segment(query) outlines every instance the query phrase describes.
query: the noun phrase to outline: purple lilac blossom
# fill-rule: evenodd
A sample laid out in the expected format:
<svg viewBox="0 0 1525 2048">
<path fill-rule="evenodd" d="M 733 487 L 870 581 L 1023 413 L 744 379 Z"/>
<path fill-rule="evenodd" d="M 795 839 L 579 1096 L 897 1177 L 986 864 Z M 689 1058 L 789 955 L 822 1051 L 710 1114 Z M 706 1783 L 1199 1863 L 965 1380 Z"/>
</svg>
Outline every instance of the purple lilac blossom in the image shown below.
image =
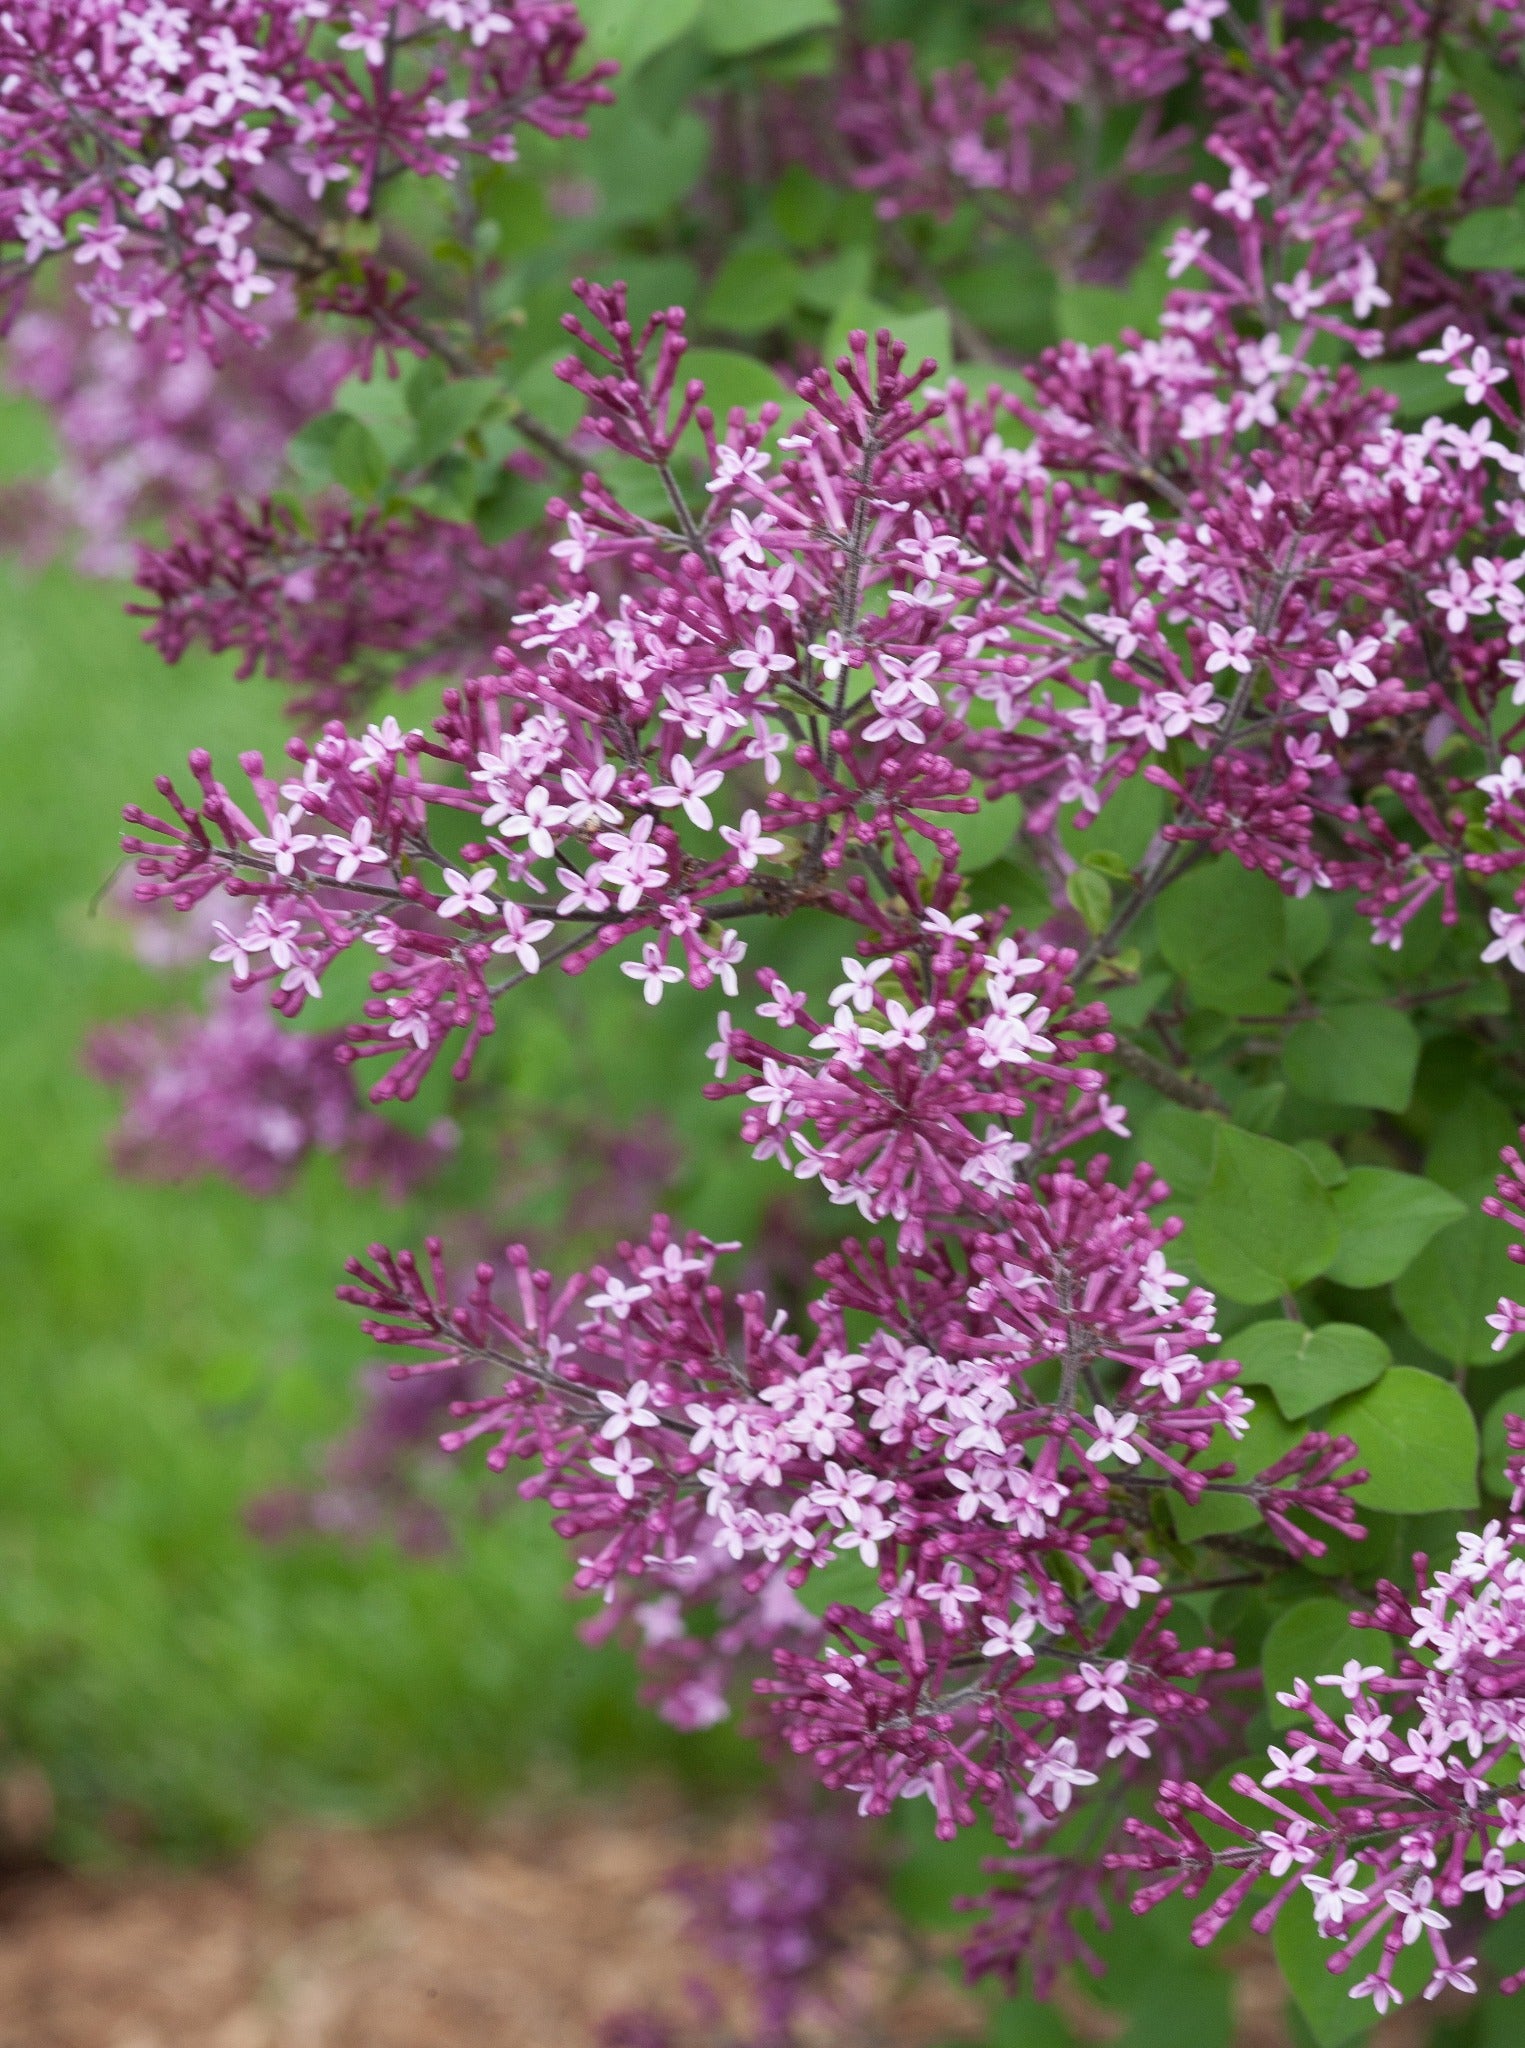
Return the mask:
<svg viewBox="0 0 1525 2048">
<path fill-rule="evenodd" d="M 525 122 L 553 136 L 582 132 L 587 109 L 609 98 L 606 65 L 573 72 L 584 33 L 573 6 L 552 0 L 346 0 L 195 0 L 173 7 L 160 0 L 29 0 L 0 21 L 0 302 L 18 306 L 44 259 L 65 259 L 94 321 L 140 333 L 161 318 L 210 347 L 232 333 L 258 340 L 257 308 L 284 272 L 329 282 L 321 295 L 333 309 L 366 318 L 383 342 L 407 341 L 409 296 L 361 241 L 345 248 L 342 221 L 369 215 L 379 185 L 398 167 L 424 179 L 453 180 L 469 156 L 514 162 L 514 126 Z"/>
<path fill-rule="evenodd" d="M 128 610 L 149 621 L 144 637 L 174 664 L 193 646 L 239 653 L 241 678 L 261 671 L 297 687 L 289 711 L 310 726 L 354 714 L 386 687 L 407 690 L 427 679 L 464 676 L 490 664 L 494 647 L 508 634 L 523 591 L 543 569 L 543 542 L 531 535 L 488 544 L 473 527 L 412 510 L 394 515 L 322 500 L 303 518 L 267 498 L 250 504 L 227 497 L 183 519 L 167 546 L 140 548 L 136 576 L 141 596 Z"/>
<path fill-rule="evenodd" d="M 355 1184 L 377 1184 L 398 1200 L 428 1178 L 454 1151 L 454 1125 L 440 1119 L 420 1138 L 395 1127 L 357 1100 L 352 1071 L 336 1059 L 336 1037 L 283 1029 L 263 1003 L 225 991 L 209 1014 L 143 1018 L 97 1031 L 88 1048 L 88 1064 L 99 1078 L 128 1092 L 112 1142 L 118 1169 L 133 1176 L 174 1181 L 209 1172 L 220 1173 L 256 1194 L 268 1195 L 284 1185 L 311 1152 L 335 1153 Z"/>
<path fill-rule="evenodd" d="M 1133 1909 L 1143 1912 L 1177 1890 L 1194 1899 L 1218 1878 L 1228 1878 L 1195 1921 L 1194 1940 L 1210 1942 L 1267 1878 L 1273 1885 L 1250 1922 L 1266 1933 L 1296 1895 L 1310 1894 L 1317 1929 L 1330 1948 L 1329 1970 L 1352 1979 L 1349 1995 L 1383 2014 L 1405 1997 L 1393 1975 L 1411 1948 L 1427 1961 L 1424 1997 L 1477 1990 L 1477 1937 L 1516 1903 L 1525 1878 L 1525 1721 L 1520 1708 L 1525 1675 L 1525 1421 L 1508 1417 L 1510 1509 L 1475 1533 L 1461 1532 L 1455 1559 L 1438 1572 L 1416 1555 L 1416 1594 L 1379 1580 L 1374 1608 L 1351 1619 L 1390 1638 L 1398 1668 L 1357 1658 L 1277 1696 L 1297 1716 L 1284 1749 L 1272 1746 L 1261 1778 L 1237 1771 L 1230 1782 L 1241 1808 L 1233 1813 L 1196 1783 L 1167 1779 L 1160 1788 L 1157 1825 L 1131 1819 L 1124 1827 L 1132 1846 L 1111 1852 L 1109 1866 L 1140 1875 Z M 1507 1994 L 1525 1982 L 1518 1971 L 1500 1985 Z"/>
</svg>

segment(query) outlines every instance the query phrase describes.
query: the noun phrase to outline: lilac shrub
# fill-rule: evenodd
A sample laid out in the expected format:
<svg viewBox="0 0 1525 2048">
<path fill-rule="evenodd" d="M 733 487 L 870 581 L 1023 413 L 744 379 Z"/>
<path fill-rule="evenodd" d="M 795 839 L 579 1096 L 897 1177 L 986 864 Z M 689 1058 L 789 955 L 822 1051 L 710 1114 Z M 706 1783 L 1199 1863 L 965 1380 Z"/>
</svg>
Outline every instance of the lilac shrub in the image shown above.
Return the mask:
<svg viewBox="0 0 1525 2048">
<path fill-rule="evenodd" d="M 449 1392 L 452 1451 L 475 1445 L 549 1510 L 604 1634 L 634 1645 L 650 1702 L 689 1731 L 736 1712 L 848 1810 L 883 1819 L 923 1800 L 938 1838 L 994 1843 L 967 1965 L 1012 1987 L 1104 1961 L 1115 1911 L 1210 1892 L 1192 1937 L 1205 1944 L 1244 1906 L 1328 2048 L 1404 1996 L 1520 1982 L 1484 1938 L 1525 1886 L 1514 1692 L 1525 1426 L 1506 1418 L 1525 1310 L 1500 1297 L 1505 1221 L 1525 1218 L 1525 1164 L 1482 1184 L 1525 1106 L 1525 511 L 1518 15 L 1363 0 L 1274 11 L 1118 0 L 934 64 L 854 10 L 833 47 L 702 24 L 680 54 L 638 41 L 631 105 L 686 77 L 726 141 L 735 105 L 792 109 L 767 148 L 795 152 L 735 259 L 703 238 L 731 191 L 701 185 L 692 221 L 660 207 L 613 254 L 633 283 L 574 282 L 556 380 L 512 357 L 538 291 L 502 262 L 504 222 L 571 263 L 623 217 L 577 228 L 575 127 L 609 89 L 563 6 L 270 20 L 237 61 L 266 114 L 245 117 L 156 57 L 174 154 L 153 127 L 15 192 L 30 265 L 89 267 L 97 316 L 199 334 L 282 249 L 311 305 L 418 363 L 405 382 L 414 440 L 391 453 L 340 410 L 304 429 L 298 449 L 337 451 L 326 489 L 198 506 L 141 567 L 151 636 L 170 658 L 201 640 L 299 686 L 300 732 L 227 776 L 203 749 L 127 816 L 138 898 L 204 925 L 244 1050 L 206 1098 L 144 1065 L 133 1116 L 242 1174 L 267 1073 L 370 1075 L 374 1105 L 481 1083 L 498 1033 L 559 969 L 655 1032 L 694 992 L 714 1002 L 711 1111 L 827 1245 L 810 1286 L 778 1300 L 749 1247 L 662 1214 L 588 1262 L 431 1235 L 421 1256 L 375 1244 L 342 1288 L 404 1384 Z M 1009 366 L 962 299 L 917 309 L 940 264 L 1014 262 L 1020 241 L 1079 324 L 1114 323 Z M 639 286 L 661 236 L 711 275 L 701 329 L 755 333 L 773 368 L 689 340 L 689 315 Z M 542 131 L 543 221 L 463 153 L 507 161 L 511 119 Z M 198 258 L 206 147 L 255 241 Z M 405 211 L 377 204 L 393 175 L 435 226 L 444 183 L 461 211 L 430 281 Z M 800 131 L 832 92 L 842 157 Z M 1482 1519 L 1478 1473 L 1514 1503 Z M 946 334 L 940 362 L 895 331 Z"/>
</svg>

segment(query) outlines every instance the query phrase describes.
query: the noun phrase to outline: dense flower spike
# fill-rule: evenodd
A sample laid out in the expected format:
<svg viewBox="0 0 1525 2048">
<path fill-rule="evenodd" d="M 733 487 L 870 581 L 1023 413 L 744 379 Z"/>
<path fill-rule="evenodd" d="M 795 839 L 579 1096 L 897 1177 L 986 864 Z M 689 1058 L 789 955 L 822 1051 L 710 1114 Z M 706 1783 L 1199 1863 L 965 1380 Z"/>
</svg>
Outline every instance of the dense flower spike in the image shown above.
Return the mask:
<svg viewBox="0 0 1525 2048">
<path fill-rule="evenodd" d="M 1114 1853 L 1111 1864 L 1150 1876 L 1135 1902 L 1141 1910 L 1179 1887 L 1195 1898 L 1220 1874 L 1230 1878 L 1195 1922 L 1198 1940 L 1211 1940 L 1243 1903 L 1258 1900 L 1251 1924 L 1264 1933 L 1300 1891 L 1311 1895 L 1316 1926 L 1331 1948 L 1329 1969 L 1355 1977 L 1349 1996 L 1371 2000 L 1378 2014 L 1404 2001 L 1396 1976 L 1412 1949 L 1424 1959 L 1424 1997 L 1476 1989 L 1478 1935 L 1514 1905 L 1525 1878 L 1525 1728 L 1519 1698 L 1525 1662 L 1525 1422 L 1509 1417 L 1509 1477 L 1514 1489 L 1509 1515 L 1463 1537 L 1450 1567 L 1430 1575 L 1426 1558 L 1416 1557 L 1417 1598 L 1382 1581 L 1375 1609 L 1362 1619 L 1377 1635 L 1371 1661 L 1353 1657 L 1337 1672 L 1297 1681 L 1280 1703 L 1297 1715 L 1285 1749 L 1273 1747 L 1261 1779 L 1235 1773 L 1233 1810 L 1192 1783 L 1166 1782 L 1157 1805 L 1162 1827 L 1131 1820 L 1132 1848 Z M 1502 1985 L 1507 1992 L 1525 1981 L 1522 1972 Z"/>
<path fill-rule="evenodd" d="M 137 581 L 142 597 L 128 609 L 150 621 L 144 636 L 173 664 L 194 646 L 239 653 L 241 677 L 262 671 L 298 687 L 289 709 L 312 726 L 366 706 L 384 685 L 405 689 L 429 678 L 456 677 L 475 668 L 509 628 L 520 591 L 541 562 L 540 547 L 528 536 L 490 546 L 473 528 L 417 512 L 390 516 L 321 502 L 305 521 L 277 502 L 239 503 L 231 495 L 185 519 L 169 546 L 140 549 Z M 421 588 L 431 593 L 427 608 L 417 602 Z"/>
<path fill-rule="evenodd" d="M 913 1257 L 851 1242 L 826 1261 L 808 1342 L 752 1292 L 730 1298 L 714 1276 L 723 1248 L 655 1219 L 648 1241 L 560 1287 L 515 1247 L 502 1270 L 485 1262 L 454 1306 L 436 1244 L 427 1270 L 378 1246 L 343 1293 L 365 1311 L 369 1335 L 429 1354 L 411 1373 L 484 1368 L 504 1375 L 501 1393 L 462 1403 L 453 1446 L 490 1438 L 489 1462 L 536 1461 L 520 1492 L 547 1501 L 579 1555 L 578 1586 L 604 1593 L 609 1620 L 633 1623 L 663 1711 L 682 1727 L 723 1717 L 730 1668 L 771 1650 L 774 1673 L 759 1684 L 783 1740 L 869 1815 L 925 1795 L 948 1837 L 983 1808 L 1016 1844 L 1068 1809 L 1076 1789 L 1128 1777 L 1211 1709 L 1207 1679 L 1233 1662 L 1225 1651 L 1186 1647 L 1171 1626 L 1149 1506 L 1159 1487 L 1190 1504 L 1220 1490 L 1252 1498 L 1292 1556 L 1320 1555 L 1319 1523 L 1354 1534 L 1352 1445 L 1314 1436 L 1249 1482 L 1207 1455 L 1215 1433 L 1242 1437 L 1252 1405 L 1234 1386 L 1236 1366 L 1199 1355 L 1216 1341 L 1211 1298 L 1167 1268 L 1171 1228 L 1146 1219 L 1167 1191 L 1142 1168 L 1125 1188 L 1109 1183 L 1100 1158 L 1081 1176 L 1066 1166 L 993 1202 L 1001 1221 L 952 1231 Z M 824 1628 L 798 1596 L 818 1574 L 850 1557 L 875 1591 L 825 1606 Z M 720 1630 L 697 1635 L 689 1615 L 718 1607 Z"/>
<path fill-rule="evenodd" d="M 0 20 L 0 303 L 18 304 L 40 262 L 62 257 L 96 321 L 140 331 L 163 317 L 211 345 L 230 332 L 259 338 L 254 310 L 286 273 L 310 283 L 335 309 L 367 314 L 388 340 L 406 335 L 405 300 L 359 234 L 346 240 L 344 220 L 367 221 L 380 188 L 398 171 L 448 181 L 472 153 L 512 162 L 514 125 L 525 121 L 552 135 L 578 131 L 590 106 L 609 97 L 602 67 L 574 72 L 583 29 L 565 0 L 432 0 L 328 5 L 296 0 L 197 0 L 182 5 L 26 0 Z"/>
<path fill-rule="evenodd" d="M 862 1833 L 841 1814 L 803 1809 L 786 1811 L 772 1821 L 756 1853 L 725 1866 L 686 1865 L 674 1873 L 669 1885 L 690 1908 L 690 1933 L 729 1975 L 739 1975 L 748 1995 L 745 2035 L 726 2030 L 727 2048 L 786 2048 L 825 2027 L 837 2039 L 856 2039 L 861 1997 L 851 1982 L 838 1981 L 833 1967 L 842 1956 L 871 1871 Z M 685 1986 L 694 2011 L 694 2030 L 655 2014 L 628 2012 L 611 2017 L 600 2034 L 601 2048 L 687 2048 L 716 2040 L 721 2004 L 709 1983 Z"/>
<path fill-rule="evenodd" d="M 1259 1780 L 1241 1771 L 1231 1779 L 1232 1808 L 1191 1782 L 1165 1781 L 1156 1807 L 1161 1826 L 1130 1819 L 1131 1846 L 1110 1854 L 1111 1869 L 1141 1874 L 1134 1910 L 1145 1910 L 1178 1889 L 1196 1899 L 1220 1876 L 1229 1879 L 1196 1918 L 1196 1939 L 1212 1940 L 1242 1906 L 1254 1903 L 1252 1925 L 1265 1933 L 1301 1891 L 1311 1894 L 1314 1923 L 1330 1947 L 1329 1970 L 1352 1978 L 1350 1997 L 1371 2000 L 1378 2014 L 1402 2003 L 1409 1950 L 1424 1958 L 1424 1997 L 1476 1990 L 1477 1942 L 1486 1925 L 1511 1909 L 1525 1877 L 1525 1728 L 1520 1701 L 1525 1666 L 1525 1420 L 1507 1415 L 1509 1514 L 1461 1537 L 1451 1565 L 1432 1574 L 1427 1557 L 1415 1556 L 1416 1594 L 1379 1580 L 1373 1610 L 1351 1617 L 1372 1632 L 1372 1651 L 1277 1695 L 1294 1720 L 1284 1749 L 1274 1746 Z M 1521 1155 L 1511 1146 L 1488 1210 L 1523 1230 Z M 1491 1318 L 1501 1343 L 1525 1325 L 1525 1309 L 1505 1298 Z M 1524 1972 L 1501 1987 L 1519 1989 Z"/>
<path fill-rule="evenodd" d="M 1187 60 L 1166 38 L 1159 62 L 1138 76 L 1118 64 L 1107 34 L 1117 11 L 1107 0 L 1061 0 L 1041 28 L 1003 26 L 992 39 L 989 62 L 939 70 L 923 83 L 912 45 L 870 45 L 857 52 L 842 82 L 835 124 L 854 161 L 853 182 L 874 195 L 880 216 L 892 220 L 924 209 L 949 216 L 961 200 L 972 202 L 993 223 L 1062 247 L 1078 274 L 1107 283 L 1125 276 L 1142 252 L 1151 228 L 1168 215 L 1180 178 L 1188 131 L 1164 125 L 1164 94 L 1186 74 Z M 1076 132 L 1078 108 L 1089 122 L 1114 121 L 1129 103 L 1142 103 L 1127 147 L 1106 174 L 1099 176 Z"/>
<path fill-rule="evenodd" d="M 682 315 L 663 312 L 633 335 L 619 289 L 583 291 L 606 340 L 573 322 L 591 357 L 564 365 L 602 438 L 663 478 L 677 527 L 626 511 L 594 480 L 555 546 L 563 591 L 517 613 L 501 670 L 449 693 L 432 737 L 386 720 L 357 737 L 332 723 L 282 784 L 251 762 L 260 814 L 244 810 L 198 758 L 205 805 L 161 824 L 172 850 L 135 836 L 145 891 L 188 904 L 218 884 L 259 898 L 281 944 L 223 956 L 297 1010 L 337 955 L 363 940 L 387 956 L 355 1052 L 408 1049 L 381 1088 L 408 1093 L 456 1028 L 463 1072 L 504 988 L 553 957 L 574 973 L 623 940 L 639 942 L 625 968 L 652 1004 L 675 979 L 734 992 L 746 944 L 731 921 L 814 903 L 851 919 L 880 960 L 934 939 L 950 979 L 935 992 L 926 960 L 888 1043 L 926 1006 L 946 1029 L 953 953 L 988 932 L 959 914 L 956 822 L 987 798 L 1020 791 L 1049 863 L 1074 866 L 1053 828 L 1095 814 L 1124 782 L 1142 773 L 1175 804 L 1103 946 L 1204 849 L 1230 853 L 1293 894 L 1347 888 L 1388 946 L 1433 897 L 1454 923 L 1459 896 L 1525 863 L 1525 811 L 1505 770 L 1478 778 L 1498 853 L 1467 839 L 1469 778 L 1412 761 L 1416 735 L 1495 761 L 1521 564 L 1507 553 L 1514 474 L 1505 362 L 1453 329 L 1431 354 L 1484 414 L 1476 431 L 1433 419 L 1415 434 L 1394 427 L 1392 398 L 1311 360 L 1320 337 L 1379 338 L 1330 309 L 1369 290 L 1341 237 L 1312 259 L 1335 267 L 1293 336 L 1238 337 L 1267 253 L 1249 202 L 1233 271 L 1192 242 L 1216 288 L 1175 297 L 1161 339 L 1116 351 L 1064 345 L 1036 368 L 1037 402 L 952 386 L 922 403 L 932 366 L 908 374 L 899 343 L 856 335 L 839 374 L 807 377 L 776 478 L 765 438 L 775 416 L 717 426 L 682 373 Z M 285 643 L 279 531 L 234 513 L 161 564 L 160 638 L 177 647 L 187 607 L 231 608 L 251 657 Z M 382 565 L 402 537 L 363 522 L 322 531 L 300 576 L 319 599 L 332 581 L 341 620 L 354 556 Z M 1027 1065 L 1032 1002 L 1003 967 L 985 985 L 980 1066 Z M 843 983 L 814 1044 L 850 1071 L 885 1033 L 862 1012 L 895 998 Z M 701 436 L 708 483 L 694 508 L 671 466 L 691 435 Z M 453 859 L 435 852 L 428 818 L 456 811 L 476 834 Z M 1508 952 L 1518 909 L 1492 909 L 1489 960 Z"/>
</svg>

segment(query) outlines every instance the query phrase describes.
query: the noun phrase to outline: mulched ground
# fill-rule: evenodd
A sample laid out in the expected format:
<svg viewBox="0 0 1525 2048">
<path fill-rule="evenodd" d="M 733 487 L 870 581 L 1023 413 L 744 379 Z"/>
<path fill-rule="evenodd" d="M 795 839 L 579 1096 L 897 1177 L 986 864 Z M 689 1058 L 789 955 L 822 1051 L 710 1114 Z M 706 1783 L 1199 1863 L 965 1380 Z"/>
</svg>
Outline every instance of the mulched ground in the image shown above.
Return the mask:
<svg viewBox="0 0 1525 2048">
<path fill-rule="evenodd" d="M 34 1875 L 0 1892 L 0 2048 L 593 2048 L 601 2022 L 618 2010 L 684 2011 L 681 1986 L 703 1960 L 683 1940 L 685 1909 L 662 1885 L 674 1864 L 740 1846 L 657 1803 L 612 1814 L 516 1812 L 488 1830 L 379 1833 L 319 1827 L 278 1834 L 230 1869 L 179 1874 L 144 1865 L 111 1876 Z M 867 1909 L 839 1988 L 862 2019 L 862 2038 L 892 2048 L 928 2048 L 978 2033 L 974 2007 L 942 1976 L 915 1964 L 893 1932 Z"/>
</svg>

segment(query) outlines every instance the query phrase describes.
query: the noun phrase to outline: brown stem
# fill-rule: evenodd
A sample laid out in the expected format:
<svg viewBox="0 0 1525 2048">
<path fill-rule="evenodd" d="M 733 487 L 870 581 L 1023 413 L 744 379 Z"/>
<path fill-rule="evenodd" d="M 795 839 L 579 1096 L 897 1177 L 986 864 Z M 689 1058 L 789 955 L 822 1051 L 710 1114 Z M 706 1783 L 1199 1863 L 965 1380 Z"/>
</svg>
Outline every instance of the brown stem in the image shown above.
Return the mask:
<svg viewBox="0 0 1525 2048">
<path fill-rule="evenodd" d="M 1126 1038 L 1118 1035 L 1111 1055 L 1128 1073 L 1152 1086 L 1175 1102 L 1194 1110 L 1227 1114 L 1228 1104 L 1211 1086 L 1176 1071 Z"/>
</svg>

